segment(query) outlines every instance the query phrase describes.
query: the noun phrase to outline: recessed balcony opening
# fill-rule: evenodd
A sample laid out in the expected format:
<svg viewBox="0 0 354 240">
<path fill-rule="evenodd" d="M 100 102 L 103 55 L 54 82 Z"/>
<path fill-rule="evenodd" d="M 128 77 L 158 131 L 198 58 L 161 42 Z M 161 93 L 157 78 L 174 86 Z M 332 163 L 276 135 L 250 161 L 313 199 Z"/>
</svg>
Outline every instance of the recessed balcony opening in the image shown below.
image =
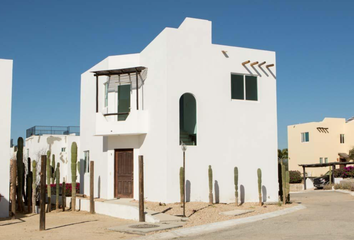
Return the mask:
<svg viewBox="0 0 354 240">
<path fill-rule="evenodd" d="M 143 101 L 142 96 L 142 87 L 147 75 L 147 68 L 139 66 L 141 67 L 136 67 L 120 69 L 95 71 L 93 72 L 96 77 L 96 113 L 101 113 L 105 117 L 107 121 L 124 121 L 129 120 L 129 116 L 132 110 L 142 110 L 142 106 Z M 98 77 L 103 77 L 103 79 Z"/>
</svg>

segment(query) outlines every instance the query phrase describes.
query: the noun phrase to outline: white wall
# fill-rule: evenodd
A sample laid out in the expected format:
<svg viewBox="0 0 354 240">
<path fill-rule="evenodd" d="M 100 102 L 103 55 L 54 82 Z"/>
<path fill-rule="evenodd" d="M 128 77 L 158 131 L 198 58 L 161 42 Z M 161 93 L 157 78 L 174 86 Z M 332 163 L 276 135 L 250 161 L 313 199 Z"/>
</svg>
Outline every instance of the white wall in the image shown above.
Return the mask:
<svg viewBox="0 0 354 240">
<path fill-rule="evenodd" d="M 95 184 L 99 175 L 105 184 L 101 188 L 101 198 L 113 198 L 113 158 L 114 149 L 125 148 L 134 148 L 134 198 L 138 196 L 137 182 L 138 178 L 138 154 L 144 155 L 145 163 L 145 195 L 148 201 L 173 202 L 179 201 L 179 169 L 182 164 L 182 153 L 179 143 L 179 100 L 183 93 L 190 92 L 195 96 L 197 103 L 197 138 L 198 146 L 189 146 L 186 154 L 186 178 L 191 184 L 191 201 L 208 201 L 208 164 L 214 169 L 214 180 L 218 182 L 220 202 L 233 202 L 234 197 L 233 167 L 239 167 L 239 183 L 245 188 L 245 201 L 258 201 L 257 178 L 257 168 L 263 169 L 263 184 L 267 190 L 266 201 L 278 201 L 277 160 L 277 131 L 275 66 L 269 70 L 265 67 L 261 70 L 258 66 L 245 68 L 241 63 L 247 60 L 271 63 L 275 64 L 275 52 L 218 45 L 212 44 L 211 21 L 187 18 L 178 29 L 166 28 L 139 54 L 109 57 L 83 74 L 81 80 L 81 140 L 82 152 L 86 149 L 92 151 L 91 158 L 97 161 L 95 171 Z M 91 72 L 92 70 L 117 69 L 133 66 L 144 66 L 148 68 L 147 78 L 144 85 L 142 99 L 144 106 L 143 110 L 148 112 L 148 130 L 146 135 L 125 136 L 121 135 L 105 137 L 95 136 L 95 78 Z M 231 100 L 231 73 L 258 75 L 258 102 Z M 132 111 L 135 111 L 135 92 L 132 91 Z M 100 108 L 104 101 L 102 93 L 100 92 Z M 222 50 L 227 51 L 228 57 L 223 56 Z"/>
<path fill-rule="evenodd" d="M 38 136 L 34 135 L 26 139 L 24 150 L 24 156 L 26 159 L 30 157 L 32 161 L 35 160 L 37 161 L 37 172 L 39 175 L 40 169 L 41 155 L 47 155 L 47 152 L 50 148 L 51 152 L 51 165 L 52 163 L 52 156 L 55 155 L 56 167 L 58 162 L 60 163 L 60 182 L 62 182 L 64 177 L 67 183 L 71 183 L 71 146 L 73 142 L 76 142 L 78 147 L 78 161 L 80 161 L 80 136 L 68 135 L 46 135 Z M 62 148 L 65 148 L 65 152 L 62 152 Z M 78 177 L 77 183 L 80 179 L 79 175 Z M 29 153 L 29 155 L 26 154 Z"/>
<path fill-rule="evenodd" d="M 1 196 L 0 201 L 0 217 L 9 217 L 9 168 L 11 155 L 10 152 L 10 145 L 11 123 L 11 111 L 12 89 L 12 80 L 13 60 L 8 60 L 0 59 L 0 82 L 1 86 L 0 91 L 0 131 L 0 192 Z"/>
</svg>

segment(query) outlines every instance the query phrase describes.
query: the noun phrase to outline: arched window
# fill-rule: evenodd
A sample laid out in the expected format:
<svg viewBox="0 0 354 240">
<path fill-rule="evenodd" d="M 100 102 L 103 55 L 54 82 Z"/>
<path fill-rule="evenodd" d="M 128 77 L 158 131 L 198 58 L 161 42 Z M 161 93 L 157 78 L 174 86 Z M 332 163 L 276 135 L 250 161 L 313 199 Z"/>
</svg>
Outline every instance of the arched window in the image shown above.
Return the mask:
<svg viewBox="0 0 354 240">
<path fill-rule="evenodd" d="M 180 125 L 180 144 L 182 144 L 182 142 L 186 145 L 197 145 L 197 116 L 196 101 L 193 95 L 189 93 L 186 93 L 181 96 L 179 103 Z"/>
</svg>

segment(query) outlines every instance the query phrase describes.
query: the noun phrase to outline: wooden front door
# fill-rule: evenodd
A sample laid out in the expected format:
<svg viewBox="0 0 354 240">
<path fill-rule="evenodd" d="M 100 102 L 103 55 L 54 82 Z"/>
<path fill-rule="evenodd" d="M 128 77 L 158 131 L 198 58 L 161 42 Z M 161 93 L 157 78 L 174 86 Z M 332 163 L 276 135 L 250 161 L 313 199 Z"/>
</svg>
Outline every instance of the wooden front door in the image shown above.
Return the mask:
<svg viewBox="0 0 354 240">
<path fill-rule="evenodd" d="M 126 149 L 122 150 L 115 150 L 115 175 L 114 194 L 115 198 L 133 198 L 133 178 L 134 174 L 133 169 L 133 149 Z"/>
</svg>

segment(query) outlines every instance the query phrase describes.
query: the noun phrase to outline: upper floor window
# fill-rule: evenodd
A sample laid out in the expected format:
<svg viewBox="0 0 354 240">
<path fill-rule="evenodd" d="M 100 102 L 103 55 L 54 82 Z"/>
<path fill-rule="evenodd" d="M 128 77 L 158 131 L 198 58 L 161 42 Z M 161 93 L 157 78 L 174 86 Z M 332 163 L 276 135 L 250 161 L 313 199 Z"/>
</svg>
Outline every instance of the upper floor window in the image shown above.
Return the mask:
<svg viewBox="0 0 354 240">
<path fill-rule="evenodd" d="M 65 152 L 66 150 L 66 148 L 64 146 L 62 149 L 61 147 L 61 152 Z"/>
<path fill-rule="evenodd" d="M 345 143 L 344 136 L 344 134 L 340 134 L 340 143 L 343 144 Z"/>
<path fill-rule="evenodd" d="M 323 158 L 321 156 L 319 159 L 319 163 L 322 164 L 323 162 Z"/>
<path fill-rule="evenodd" d="M 302 133 L 301 134 L 301 142 L 309 142 L 309 132 L 304 132 Z"/>
<path fill-rule="evenodd" d="M 328 163 L 328 158 L 326 156 L 325 161 L 325 163 Z"/>
<path fill-rule="evenodd" d="M 130 112 L 130 98 L 131 86 L 130 84 L 128 85 L 119 85 L 118 88 L 118 101 L 117 99 L 118 107 L 118 121 L 125 121 L 127 118 Z"/>
<path fill-rule="evenodd" d="M 232 99 L 245 100 L 257 101 L 258 99 L 258 88 L 257 77 L 255 76 L 239 75 L 235 74 L 231 74 L 231 95 Z"/>
</svg>

